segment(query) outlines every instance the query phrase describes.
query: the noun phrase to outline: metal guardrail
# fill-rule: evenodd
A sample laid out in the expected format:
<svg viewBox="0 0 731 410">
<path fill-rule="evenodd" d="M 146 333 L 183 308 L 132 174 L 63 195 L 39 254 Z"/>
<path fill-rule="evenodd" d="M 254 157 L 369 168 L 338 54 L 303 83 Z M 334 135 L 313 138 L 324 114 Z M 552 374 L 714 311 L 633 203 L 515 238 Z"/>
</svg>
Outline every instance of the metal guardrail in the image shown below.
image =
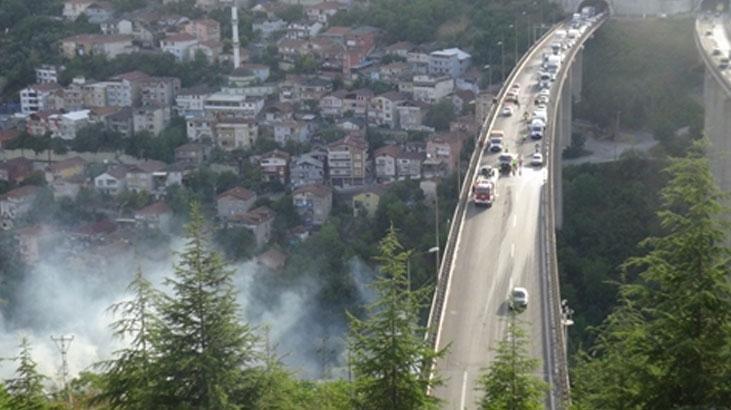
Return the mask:
<svg viewBox="0 0 731 410">
<path fill-rule="evenodd" d="M 724 91 L 729 95 L 731 95 L 731 79 L 726 79 L 721 72 L 713 58 L 708 52 L 703 44 L 703 39 L 704 37 L 701 33 L 701 25 L 702 21 L 696 19 L 695 26 L 695 32 L 694 41 L 701 55 L 711 74 L 722 87 L 724 87 Z"/>
<path fill-rule="evenodd" d="M 468 170 L 463 181 L 458 202 L 454 212 L 449 231 L 449 235 L 442 254 L 442 258 L 437 278 L 437 284 L 433 297 L 427 324 L 426 340 L 430 342 L 434 349 L 438 349 L 439 335 L 439 324 L 442 318 L 447 287 L 449 282 L 458 239 L 458 232 L 463 221 L 471 187 L 484 151 L 483 149 L 488 133 L 491 129 L 496 119 L 499 108 L 503 105 L 507 92 L 517 76 L 532 57 L 536 50 L 544 46 L 546 42 L 559 26 L 555 26 L 536 41 L 523 55 L 509 75 L 496 99 L 497 103 L 493 104 L 483 124 L 469 164 Z M 435 363 L 432 363 L 432 367 L 429 373 L 431 377 Z"/>
<path fill-rule="evenodd" d="M 545 199 L 544 238 L 547 242 L 546 248 L 549 274 L 547 278 L 549 285 L 548 294 L 551 323 L 550 331 L 553 342 L 553 358 L 556 363 L 557 376 L 557 385 L 562 405 L 568 407 L 570 403 L 570 382 L 568 368 L 568 361 L 563 329 L 561 305 L 560 284 L 557 256 L 556 236 L 555 183 L 556 174 L 553 166 L 549 166 Z M 563 64 L 560 71 L 556 96 L 553 100 L 551 117 L 546 134 L 546 138 L 550 138 L 551 142 L 546 144 L 547 148 L 546 162 L 553 160 L 558 161 L 560 153 L 559 139 L 555 135 L 563 88 L 573 66 L 576 56 L 583 45 L 603 24 L 607 19 L 607 15 L 582 35 L 579 42 L 571 51 L 570 55 L 565 59 L 571 64 Z"/>
<path fill-rule="evenodd" d="M 459 231 L 464 218 L 469 196 L 469 191 L 481 160 L 486 139 L 495 122 L 499 108 L 503 105 L 507 92 L 514 82 L 517 76 L 538 49 L 542 48 L 551 36 L 560 26 L 556 25 L 531 46 L 511 72 L 497 97 L 497 103 L 493 104 L 482 126 L 475 149 L 472 154 L 469 166 L 461 188 L 459 200 L 455 209 L 443 253 L 429 315 L 426 338 L 437 350 L 440 330 L 439 325 L 443 316 L 444 302 L 454 260 Z M 553 340 L 554 356 L 557 362 L 559 390 L 564 403 L 570 403 L 570 388 L 567 355 L 562 330 L 559 279 L 556 250 L 554 184 L 554 173 L 549 166 L 547 216 L 544 220 L 548 244 L 549 278 L 551 315 L 552 320 L 551 335 Z M 549 126 L 550 130 L 546 135 L 554 136 L 560 93 L 554 104 L 553 120 Z M 580 44 L 582 44 L 607 20 L 606 16 L 582 36 Z M 549 144 L 547 159 L 554 157 L 556 141 L 555 137 L 553 143 Z M 562 90 L 566 77 L 567 65 L 564 65 L 558 90 Z M 573 61 L 580 47 L 575 47 L 569 61 Z M 430 373 L 431 377 L 435 363 L 433 363 Z"/>
</svg>

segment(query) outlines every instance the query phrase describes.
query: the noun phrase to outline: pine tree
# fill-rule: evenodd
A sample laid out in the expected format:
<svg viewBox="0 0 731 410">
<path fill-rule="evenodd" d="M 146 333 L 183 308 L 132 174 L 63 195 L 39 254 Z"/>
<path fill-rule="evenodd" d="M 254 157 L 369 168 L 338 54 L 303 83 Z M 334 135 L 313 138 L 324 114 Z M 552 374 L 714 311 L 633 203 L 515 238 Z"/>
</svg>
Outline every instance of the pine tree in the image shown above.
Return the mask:
<svg viewBox="0 0 731 410">
<path fill-rule="evenodd" d="M 31 357 L 31 348 L 27 339 L 23 338 L 20 345 L 20 353 L 17 359 L 19 363 L 15 373 L 15 378 L 6 380 L 6 385 L 8 393 L 12 396 L 10 400 L 10 408 L 17 410 L 38 410 L 45 409 L 48 403 L 44 393 L 43 382 L 46 377 L 38 373 L 36 364 Z"/>
<path fill-rule="evenodd" d="M 691 149 L 687 157 L 673 160 L 667 169 L 671 179 L 661 193 L 662 205 L 658 213 L 665 236 L 648 238 L 642 243 L 648 250 L 646 255 L 630 259 L 625 266 L 626 272 L 639 272 L 639 283 L 622 285 L 620 289 L 620 305 L 602 326 L 591 355 L 583 355 L 574 377 L 578 381 L 575 390 L 579 406 L 587 408 L 725 408 L 731 401 L 731 293 L 728 250 L 723 247 L 727 226 L 723 219 L 725 211 L 720 202 L 726 197 L 715 184 L 708 161 L 704 155 L 706 142 L 697 142 Z"/>
<path fill-rule="evenodd" d="M 241 321 L 232 278 L 234 273 L 226 267 L 220 254 L 209 249 L 209 239 L 204 229 L 204 221 L 199 205 L 195 203 L 191 206 L 190 221 L 186 227 L 187 243 L 175 268 L 175 277 L 166 281 L 173 293 L 164 297 L 160 309 L 163 326 L 160 335 L 160 355 L 159 368 L 161 372 L 159 392 L 165 401 L 165 407 L 176 409 L 194 408 L 199 409 L 223 410 L 238 408 L 230 399 L 244 382 L 244 371 L 255 359 L 254 346 L 256 339 L 251 329 Z"/>
<path fill-rule="evenodd" d="M 426 329 L 418 325 L 420 309 L 428 303 L 429 289 L 425 288 L 410 292 L 406 274 L 406 265 L 409 252 L 404 251 L 397 238 L 395 230 L 392 226 L 380 244 L 380 256 L 376 259 L 380 264 L 380 275 L 373 284 L 378 299 L 367 307 L 368 319 L 361 320 L 350 315 L 351 334 L 350 339 L 351 363 L 355 378 L 355 406 L 360 409 L 380 409 L 409 410 L 437 407 L 437 399 L 426 394 L 428 388 L 440 383 L 439 377 L 430 378 L 426 370 L 433 361 L 444 354 L 444 350 L 436 352 L 424 338 Z"/>
<path fill-rule="evenodd" d="M 103 403 L 113 409 L 147 409 L 154 408 L 158 395 L 156 391 L 157 382 L 155 361 L 157 357 L 157 348 L 160 325 L 156 310 L 159 300 L 159 295 L 150 282 L 145 278 L 139 269 L 128 287 L 128 292 L 133 295 L 132 299 L 120 302 L 111 306 L 108 310 L 121 318 L 111 324 L 115 337 L 129 341 L 128 347 L 115 352 L 114 359 L 100 363 L 100 367 L 104 370 L 103 385 L 102 391 L 93 402 Z"/>
<path fill-rule="evenodd" d="M 480 408 L 486 410 L 524 410 L 543 409 L 545 394 L 547 386 L 535 373 L 540 363 L 537 359 L 530 357 L 527 347 L 527 338 L 524 331 L 516 321 L 515 316 L 513 313 L 508 324 L 506 338 L 500 342 L 496 350 L 496 357 L 488 369 L 478 380 L 479 390 L 484 391 L 484 396 L 478 403 Z"/>
</svg>

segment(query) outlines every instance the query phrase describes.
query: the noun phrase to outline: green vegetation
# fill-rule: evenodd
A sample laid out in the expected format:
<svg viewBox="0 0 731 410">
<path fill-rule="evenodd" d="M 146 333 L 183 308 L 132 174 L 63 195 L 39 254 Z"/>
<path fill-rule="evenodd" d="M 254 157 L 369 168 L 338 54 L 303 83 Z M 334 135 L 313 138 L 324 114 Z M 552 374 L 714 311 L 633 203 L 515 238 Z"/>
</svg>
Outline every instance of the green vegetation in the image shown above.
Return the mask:
<svg viewBox="0 0 731 410">
<path fill-rule="evenodd" d="M 590 342 L 590 335 L 586 333 L 586 329 L 600 324 L 609 313 L 616 302 L 617 288 L 616 283 L 622 279 L 620 266 L 627 258 L 639 254 L 635 245 L 658 229 L 654 212 L 659 204 L 658 191 L 664 180 L 660 174 L 663 163 L 633 154 L 626 154 L 619 161 L 601 164 L 585 164 L 564 168 L 564 225 L 557 235 L 558 257 L 562 297 L 568 300 L 575 312 L 574 318 L 575 324 L 571 329 L 571 349 Z"/>
<path fill-rule="evenodd" d="M 449 123 L 455 119 L 456 115 L 452 102 L 448 99 L 443 99 L 430 107 L 426 114 L 424 123 L 428 126 L 432 127 L 438 131 L 444 131 L 449 129 Z"/>
<path fill-rule="evenodd" d="M 703 80 L 703 66 L 698 63 L 697 51 L 693 43 L 693 18 L 675 19 L 645 20 L 640 25 L 635 21 L 612 20 L 596 33 L 594 39 L 588 43 L 585 53 L 585 78 L 592 79 L 583 83 L 582 102 L 577 107 L 577 116 L 611 130 L 615 129 L 618 116 L 621 128 L 644 129 L 652 132 L 669 153 L 681 156 L 688 144 L 688 139 L 675 137 L 676 130 L 690 125 L 690 135 L 700 135 L 703 121 L 703 109 L 695 96 Z"/>
<path fill-rule="evenodd" d="M 548 386 L 536 374 L 540 364 L 538 360 L 531 357 L 527 349 L 528 339 L 516 318 L 514 313 L 510 313 L 506 337 L 498 345 L 496 349 L 496 357 L 487 370 L 478 381 L 479 389 L 485 394 L 478 404 L 481 410 L 500 410 L 504 409 L 523 410 L 538 410 L 544 408 L 544 396 Z"/>
<path fill-rule="evenodd" d="M 43 382 L 45 377 L 38 372 L 36 368 L 37 366 L 31 356 L 31 347 L 27 339 L 23 338 L 20 345 L 20 352 L 17 359 L 18 363 L 14 378 L 7 380 L 7 391 L 11 397 L 9 401 L 9 408 L 34 410 L 36 409 L 40 410 L 45 408 L 45 400 L 43 388 Z"/>
<path fill-rule="evenodd" d="M 727 224 L 723 221 L 725 210 L 719 202 L 726 197 L 715 184 L 705 152 L 704 143 L 695 143 L 686 158 L 672 160 L 666 171 L 670 180 L 661 193 L 662 202 L 658 215 L 661 231 L 642 242 L 643 254 L 629 259 L 623 266 L 624 277 L 636 275 L 639 279 L 620 284 L 619 304 L 598 330 L 598 338 L 587 354 L 582 354 L 574 375 L 576 400 L 580 408 L 725 408 L 731 401 L 731 366 L 729 344 L 731 337 L 731 286 L 729 282 L 729 252 L 722 244 L 727 236 Z"/>
<path fill-rule="evenodd" d="M 372 285 L 376 292 L 377 301 L 367 308 L 369 315 L 364 321 L 350 315 L 351 328 L 350 343 L 351 364 L 357 381 L 355 385 L 355 406 L 360 409 L 415 409 L 436 408 L 439 400 L 427 394 L 428 388 L 441 384 L 438 377 L 432 378 L 425 369 L 430 369 L 432 361 L 446 354 L 445 350 L 436 352 L 424 337 L 426 329 L 418 325 L 420 310 L 428 306 L 432 289 L 424 287 L 413 291 L 406 270 L 407 261 L 411 254 L 402 248 L 392 226 L 380 244 L 380 254 L 378 258 L 381 274 Z"/>
<path fill-rule="evenodd" d="M 506 59 L 506 63 L 512 65 L 514 61 L 514 44 L 516 37 L 520 54 L 529 47 L 532 41 L 534 26 L 544 22 L 556 21 L 560 16 L 559 8 L 553 3 L 546 0 L 483 1 L 467 0 L 424 0 L 420 1 L 398 0 L 376 0 L 367 3 L 367 6 L 358 6 L 346 13 L 339 13 L 334 20 L 335 25 L 365 24 L 384 29 L 387 41 L 407 40 L 416 43 L 436 41 L 442 46 L 461 47 L 472 53 L 477 63 L 482 64 L 488 63 L 501 64 L 503 48 L 497 42 L 503 40 Z"/>
<path fill-rule="evenodd" d="M 49 399 L 41 383 L 43 376 L 36 371 L 27 342 L 22 343 L 17 377 L 0 386 L 0 408 L 27 409 L 216 409 L 268 409 L 343 410 L 357 408 L 425 409 L 433 407 L 436 401 L 425 393 L 427 386 L 436 384 L 440 378 L 429 380 L 421 370 L 442 353 L 435 353 L 423 339 L 425 329 L 418 324 L 420 312 L 428 302 L 430 289 L 411 290 L 406 276 L 406 265 L 411 253 L 402 248 L 392 227 L 381 243 L 378 261 L 382 273 L 375 283 L 376 301 L 368 307 L 369 317 L 362 319 L 352 316 L 352 354 L 350 358 L 355 378 L 352 382 L 342 380 L 313 382 L 297 380 L 273 353 L 267 337 L 263 344 L 259 329 L 253 329 L 240 320 L 240 308 L 234 298 L 233 274 L 217 252 L 211 250 L 201 208 L 195 202 L 191 207 L 186 233 L 187 243 L 173 267 L 173 275 L 166 280 L 167 292 L 158 291 L 137 271 L 128 289 L 130 298 L 109 308 L 116 318 L 111 327 L 114 336 L 127 342 L 126 346 L 96 366 L 97 373 L 83 372 L 64 390 Z"/>
</svg>

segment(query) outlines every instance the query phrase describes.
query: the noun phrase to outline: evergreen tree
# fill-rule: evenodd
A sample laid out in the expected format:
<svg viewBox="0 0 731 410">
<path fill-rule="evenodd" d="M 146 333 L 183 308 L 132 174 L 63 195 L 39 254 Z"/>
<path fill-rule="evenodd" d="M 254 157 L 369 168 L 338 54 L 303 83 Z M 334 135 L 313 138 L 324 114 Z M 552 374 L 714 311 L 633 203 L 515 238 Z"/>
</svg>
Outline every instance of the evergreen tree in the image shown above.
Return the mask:
<svg viewBox="0 0 731 410">
<path fill-rule="evenodd" d="M 19 363 L 15 373 L 15 378 L 6 380 L 6 387 L 11 396 L 9 408 L 16 410 L 33 410 L 46 409 L 47 403 L 42 382 L 46 377 L 38 373 L 36 364 L 31 357 L 31 348 L 27 339 L 23 338 L 20 345 L 20 353 L 17 359 Z"/>
<path fill-rule="evenodd" d="M 406 264 L 410 253 L 403 250 L 395 231 L 392 226 L 380 244 L 380 256 L 376 258 L 380 265 L 381 276 L 376 279 L 373 285 L 378 299 L 371 305 L 367 306 L 368 319 L 362 320 L 350 315 L 351 331 L 350 339 L 351 363 L 355 378 L 355 406 L 360 409 L 385 409 L 404 410 L 434 408 L 438 403 L 437 399 L 426 394 L 428 388 L 437 385 L 440 381 L 438 377 L 430 378 L 427 371 L 433 361 L 444 354 L 444 350 L 436 352 L 423 337 L 427 330 L 418 324 L 420 309 L 426 305 L 430 291 L 427 287 L 411 292 L 406 275 Z"/>
<path fill-rule="evenodd" d="M 115 358 L 99 364 L 105 371 L 101 393 L 95 399 L 95 403 L 103 403 L 114 409 L 147 409 L 155 407 L 155 401 L 158 396 L 156 390 L 155 364 L 159 330 L 159 320 L 156 315 L 156 310 L 159 300 L 159 295 L 148 280 L 144 276 L 139 269 L 128 287 L 128 292 L 133 295 L 132 299 L 120 302 L 109 307 L 109 311 L 121 317 L 111 324 L 115 337 L 130 341 L 129 346 L 114 353 Z"/>
<path fill-rule="evenodd" d="M 174 278 L 165 280 L 172 290 L 172 295 L 164 296 L 160 309 L 163 325 L 160 334 L 160 355 L 159 368 L 161 372 L 159 392 L 165 401 L 165 407 L 176 409 L 188 408 L 222 410 L 238 408 L 230 399 L 236 390 L 244 388 L 244 371 L 255 360 L 254 347 L 256 340 L 251 329 L 240 321 L 232 278 L 234 272 L 229 270 L 218 253 L 209 249 L 209 241 L 199 203 L 194 203 L 191 207 L 190 221 L 186 228 L 187 243 L 175 268 Z"/>
<path fill-rule="evenodd" d="M 516 322 L 515 315 L 511 313 L 511 318 L 508 325 L 506 338 L 500 342 L 496 349 L 496 356 L 489 368 L 478 380 L 479 389 L 484 392 L 484 396 L 478 403 L 480 408 L 486 410 L 538 410 L 544 407 L 545 392 L 547 387 L 543 381 L 534 374 L 539 367 L 539 361 L 531 357 L 527 349 L 527 338 L 523 329 Z"/>
<path fill-rule="evenodd" d="M 662 205 L 658 213 L 665 236 L 646 239 L 642 244 L 649 249 L 646 255 L 630 259 L 625 266 L 626 273 L 639 272 L 639 283 L 622 285 L 620 289 L 620 305 L 601 327 L 591 355 L 583 354 L 575 374 L 577 402 L 581 408 L 726 408 L 731 402 L 731 293 L 728 251 L 722 245 L 726 235 L 723 208 L 719 202 L 725 197 L 714 182 L 709 163 L 704 154 L 706 142 L 696 142 L 686 158 L 672 160 L 667 170 L 671 180 L 661 193 Z"/>
</svg>

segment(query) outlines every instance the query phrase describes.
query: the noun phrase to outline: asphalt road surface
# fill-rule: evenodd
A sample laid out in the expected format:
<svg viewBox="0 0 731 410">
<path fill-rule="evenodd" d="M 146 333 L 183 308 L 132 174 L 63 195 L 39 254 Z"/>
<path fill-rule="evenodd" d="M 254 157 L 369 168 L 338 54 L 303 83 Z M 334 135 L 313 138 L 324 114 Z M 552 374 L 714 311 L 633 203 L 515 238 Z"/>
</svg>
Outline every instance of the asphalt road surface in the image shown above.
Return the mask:
<svg viewBox="0 0 731 410">
<path fill-rule="evenodd" d="M 546 377 L 544 363 L 549 352 L 545 327 L 543 287 L 542 236 L 539 231 L 541 214 L 541 192 L 547 178 L 547 171 L 544 166 L 530 166 L 530 157 L 543 142 L 522 138 L 527 135 L 527 126 L 523 119 L 523 111 L 533 112 L 542 53 L 548 50 L 542 49 L 535 54 L 515 80 L 520 86 L 519 105 L 512 116 L 498 118 L 492 130 L 504 130 L 508 152 L 522 154 L 523 166 L 513 175 L 501 175 L 497 183 L 496 200 L 491 208 L 478 208 L 469 203 L 457 250 L 454 268 L 445 307 L 439 347 L 451 344 L 448 354 L 436 364 L 438 375 L 446 380 L 444 385 L 434 389 L 434 395 L 444 400 L 443 409 L 474 409 L 481 394 L 476 388 L 476 380 L 494 357 L 493 350 L 506 333 L 509 293 L 514 286 L 525 287 L 529 293 L 528 309 L 518 315 L 529 337 L 530 351 L 543 362 L 538 372 L 541 377 Z M 497 165 L 497 154 L 484 153 L 481 164 Z"/>
</svg>

